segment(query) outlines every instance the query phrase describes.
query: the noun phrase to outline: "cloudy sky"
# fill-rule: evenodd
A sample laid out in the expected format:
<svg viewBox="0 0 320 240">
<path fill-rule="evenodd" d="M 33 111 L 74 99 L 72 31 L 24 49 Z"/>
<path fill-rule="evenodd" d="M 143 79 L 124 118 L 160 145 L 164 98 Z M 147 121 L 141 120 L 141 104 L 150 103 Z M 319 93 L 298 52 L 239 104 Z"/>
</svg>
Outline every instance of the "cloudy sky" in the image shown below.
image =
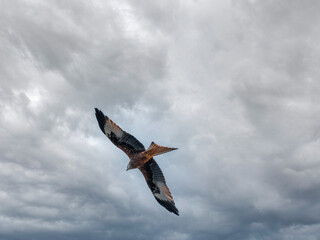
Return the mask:
<svg viewBox="0 0 320 240">
<path fill-rule="evenodd" d="M 103 239 L 242 240 L 253 239 L 276 240 L 317 239 L 320 234 L 320 43 L 320 2 L 316 0 L 266 0 L 193 0 L 180 1 L 102 0 L 48 0 L 0 1 L 0 229 L 0 240 L 31 239 L 36 240 Z M 139 170 L 125 171 L 129 159 L 101 133 L 94 115 L 94 107 L 98 107 L 125 130 L 134 135 L 146 146 L 152 142 L 180 149 L 156 158 L 163 171 L 180 213 L 179 217 L 168 212 L 156 202 Z"/>
</svg>

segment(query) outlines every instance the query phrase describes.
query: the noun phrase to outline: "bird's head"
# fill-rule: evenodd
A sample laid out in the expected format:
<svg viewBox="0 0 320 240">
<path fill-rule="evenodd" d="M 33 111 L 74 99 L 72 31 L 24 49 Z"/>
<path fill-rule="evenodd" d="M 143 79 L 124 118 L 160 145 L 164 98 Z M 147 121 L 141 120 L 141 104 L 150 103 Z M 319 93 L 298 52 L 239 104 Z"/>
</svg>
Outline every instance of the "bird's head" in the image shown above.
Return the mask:
<svg viewBox="0 0 320 240">
<path fill-rule="evenodd" d="M 131 163 L 130 161 L 127 166 L 126 172 L 127 171 L 134 168 Z"/>
</svg>

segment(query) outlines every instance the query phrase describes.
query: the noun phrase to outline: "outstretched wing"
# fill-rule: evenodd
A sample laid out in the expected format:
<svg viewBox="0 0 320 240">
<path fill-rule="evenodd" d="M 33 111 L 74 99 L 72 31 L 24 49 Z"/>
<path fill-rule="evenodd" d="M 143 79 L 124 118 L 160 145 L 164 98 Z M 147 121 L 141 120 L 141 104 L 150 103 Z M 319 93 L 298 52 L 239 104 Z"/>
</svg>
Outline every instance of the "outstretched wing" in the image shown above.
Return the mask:
<svg viewBox="0 0 320 240">
<path fill-rule="evenodd" d="M 175 207 L 175 203 L 172 196 L 170 191 L 166 184 L 166 182 L 162 172 L 160 168 L 154 159 L 152 158 L 141 167 L 139 167 L 139 169 L 142 173 L 144 176 L 147 183 L 155 198 L 158 202 L 160 204 L 164 207 L 169 211 L 175 213 L 173 214 L 179 215 L 179 210 Z"/>
<path fill-rule="evenodd" d="M 143 151 L 146 149 L 145 148 L 142 143 L 138 141 L 135 137 L 128 133 L 124 131 L 110 119 L 106 116 L 99 109 L 95 108 L 95 114 L 101 130 L 111 141 L 115 145 L 122 150 L 129 156 L 134 153 Z"/>
</svg>

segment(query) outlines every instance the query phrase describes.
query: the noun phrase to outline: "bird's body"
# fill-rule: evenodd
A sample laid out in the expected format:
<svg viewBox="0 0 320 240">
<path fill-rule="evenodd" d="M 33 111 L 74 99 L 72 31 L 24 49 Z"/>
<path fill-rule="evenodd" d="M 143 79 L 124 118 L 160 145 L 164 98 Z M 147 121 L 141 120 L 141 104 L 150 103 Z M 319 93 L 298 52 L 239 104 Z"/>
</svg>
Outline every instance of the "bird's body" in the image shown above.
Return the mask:
<svg viewBox="0 0 320 240">
<path fill-rule="evenodd" d="M 166 184 L 165 179 L 160 168 L 156 162 L 153 157 L 157 155 L 165 153 L 176 149 L 178 148 L 170 148 L 161 146 L 156 144 L 152 142 L 147 150 L 145 148 L 135 137 L 128 133 L 124 131 L 110 119 L 106 116 L 99 110 L 95 108 L 97 120 L 102 131 L 115 145 L 126 153 L 130 160 L 128 165 L 127 170 L 138 168 L 144 176 L 146 181 L 156 200 L 169 211 L 175 213 L 173 214 L 179 215 L 179 211 L 176 207 L 169 189 Z"/>
<path fill-rule="evenodd" d="M 146 155 L 145 152 L 145 151 L 137 153 L 133 154 L 130 158 L 129 156 L 130 159 L 129 166 L 127 169 L 127 170 L 141 167 L 143 165 L 148 161 L 151 159 L 151 158 Z"/>
</svg>

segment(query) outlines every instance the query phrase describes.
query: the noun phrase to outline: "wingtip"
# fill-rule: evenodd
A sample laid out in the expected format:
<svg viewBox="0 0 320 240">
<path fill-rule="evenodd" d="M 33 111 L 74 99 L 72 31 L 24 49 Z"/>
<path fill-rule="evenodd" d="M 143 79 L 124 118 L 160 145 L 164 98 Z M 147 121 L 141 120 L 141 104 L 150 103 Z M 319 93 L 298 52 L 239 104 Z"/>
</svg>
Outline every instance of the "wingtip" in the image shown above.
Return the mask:
<svg viewBox="0 0 320 240">
<path fill-rule="evenodd" d="M 179 211 L 174 205 L 172 207 L 171 205 L 170 211 L 168 208 L 168 210 L 178 216 L 179 216 Z"/>
<path fill-rule="evenodd" d="M 174 214 L 178 216 L 179 216 L 179 212 L 177 208 L 176 211 L 173 211 Z"/>
<path fill-rule="evenodd" d="M 159 204 L 163 206 L 165 208 L 170 212 L 175 214 L 175 215 L 179 216 L 179 211 L 176 207 L 174 203 L 174 202 L 163 201 L 159 199 L 156 196 L 155 198 Z"/>
<path fill-rule="evenodd" d="M 171 206 L 173 207 L 172 210 L 172 212 L 178 216 L 179 216 L 179 211 L 176 207 L 175 205 Z"/>
<path fill-rule="evenodd" d="M 102 132 L 104 133 L 105 117 L 105 116 L 102 111 L 98 110 L 100 109 L 95 108 L 95 113 L 97 120 L 99 124 L 99 126 Z"/>
</svg>

